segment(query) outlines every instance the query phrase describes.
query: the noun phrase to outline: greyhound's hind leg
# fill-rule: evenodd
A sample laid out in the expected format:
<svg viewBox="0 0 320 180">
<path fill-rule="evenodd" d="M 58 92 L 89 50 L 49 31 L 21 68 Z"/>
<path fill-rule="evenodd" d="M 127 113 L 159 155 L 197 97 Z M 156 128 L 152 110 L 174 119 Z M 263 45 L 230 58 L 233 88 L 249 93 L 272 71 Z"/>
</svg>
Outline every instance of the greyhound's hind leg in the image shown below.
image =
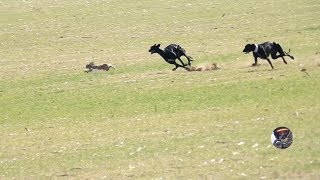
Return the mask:
<svg viewBox="0 0 320 180">
<path fill-rule="evenodd" d="M 178 60 L 181 62 L 182 66 L 186 66 L 186 64 L 184 64 L 184 63 L 179 56 Z"/>
<path fill-rule="evenodd" d="M 284 63 L 287 64 L 286 59 L 285 61 L 284 57 L 280 57 L 282 58 Z"/>
<path fill-rule="evenodd" d="M 274 54 L 270 55 L 272 56 L 272 59 L 276 59 L 280 57 L 281 57 L 284 63 L 287 64 L 287 63 L 283 56 L 284 56 L 286 55 L 282 55 L 280 52 L 280 55 L 276 55 Z"/>
<path fill-rule="evenodd" d="M 188 65 L 191 66 L 191 61 L 195 60 L 190 56 L 184 55 L 187 59 L 188 61 Z"/>
<path fill-rule="evenodd" d="M 268 62 L 272 68 L 273 70 L 274 68 L 270 60 L 271 59 L 267 59 Z"/>
</svg>

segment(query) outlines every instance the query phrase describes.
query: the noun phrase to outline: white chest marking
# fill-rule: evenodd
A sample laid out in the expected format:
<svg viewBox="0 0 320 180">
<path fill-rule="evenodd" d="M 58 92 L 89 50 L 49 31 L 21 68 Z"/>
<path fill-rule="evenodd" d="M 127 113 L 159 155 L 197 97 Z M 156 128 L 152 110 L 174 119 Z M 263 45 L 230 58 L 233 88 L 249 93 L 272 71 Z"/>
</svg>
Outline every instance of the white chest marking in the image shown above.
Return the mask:
<svg viewBox="0 0 320 180">
<path fill-rule="evenodd" d="M 254 53 L 257 53 L 258 51 L 258 46 L 259 45 L 255 44 L 254 43 L 255 47 Z"/>
</svg>

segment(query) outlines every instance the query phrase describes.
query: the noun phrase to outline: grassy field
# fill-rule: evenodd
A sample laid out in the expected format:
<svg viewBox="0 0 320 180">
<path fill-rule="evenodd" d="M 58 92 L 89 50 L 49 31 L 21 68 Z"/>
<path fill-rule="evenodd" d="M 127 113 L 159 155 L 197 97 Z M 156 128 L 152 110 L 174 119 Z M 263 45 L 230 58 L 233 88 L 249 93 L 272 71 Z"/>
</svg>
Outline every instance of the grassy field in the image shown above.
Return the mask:
<svg viewBox="0 0 320 180">
<path fill-rule="evenodd" d="M 320 118 L 320 0 L 221 1 L 198 0 L 192 1 L 177 0 L 163 1 L 96 0 L 92 1 L 34 0 L 15 1 L 11 0 L 0 0 L 0 179 L 42 179 L 53 178 L 96 179 L 289 179 L 320 179 L 320 172 Z M 221 70 L 202 72 L 188 72 L 182 69 L 172 72 L 173 66 L 168 64 L 158 55 L 148 53 L 149 47 L 156 43 L 162 43 L 162 48 L 171 43 L 177 43 L 186 49 L 188 54 L 196 59 L 192 65 L 199 66 L 210 63 L 217 63 Z M 271 69 L 266 61 L 258 61 L 261 65 L 257 67 L 250 66 L 253 61 L 252 55 L 242 54 L 244 44 L 276 40 L 295 57 L 294 61 L 288 60 L 287 66 L 280 60 L 273 61 L 275 71 Z M 287 150 L 280 150 L 273 147 L 270 141 L 271 132 L 278 126 L 286 126 L 294 132 L 294 142 Z M 116 69 L 108 72 L 84 73 L 84 67 L 90 61 L 115 64 Z M 309 75 L 302 71 L 303 67 Z"/>
</svg>

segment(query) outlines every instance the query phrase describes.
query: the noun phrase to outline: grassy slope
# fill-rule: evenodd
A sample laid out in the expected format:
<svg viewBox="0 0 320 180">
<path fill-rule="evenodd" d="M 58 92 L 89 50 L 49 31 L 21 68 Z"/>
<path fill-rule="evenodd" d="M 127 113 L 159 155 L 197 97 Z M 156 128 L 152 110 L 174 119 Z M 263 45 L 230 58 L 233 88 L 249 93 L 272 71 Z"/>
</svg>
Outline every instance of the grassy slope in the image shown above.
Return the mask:
<svg viewBox="0 0 320 180">
<path fill-rule="evenodd" d="M 274 1 L 262 2 L 250 1 L 244 2 L 179 1 L 100 1 L 47 1 L 34 1 L 18 2 L 2 0 L 0 26 L 0 66 L 0 113 L 0 177 L 65 176 L 88 178 L 102 177 L 113 178 L 125 177 L 142 178 L 220 176 L 238 178 L 248 176 L 257 178 L 298 177 L 319 177 L 320 162 L 318 132 L 320 112 L 319 56 L 320 24 L 318 20 L 320 10 L 318 1 Z M 180 43 L 196 59 L 195 64 L 218 62 L 222 69 L 214 72 L 186 72 L 182 70 L 171 72 L 172 67 L 164 63 L 157 54 L 152 56 L 147 53 L 149 46 L 155 43 L 166 45 L 172 42 Z M 257 68 L 248 67 L 253 57 L 240 53 L 246 42 L 261 42 L 266 40 L 278 41 L 286 48 L 291 48 L 296 60 L 285 65 L 280 61 L 275 61 L 276 70 L 272 71 L 265 61 Z M 283 152 L 270 146 L 270 134 L 273 129 L 281 125 L 289 127 L 294 133 L 295 137 L 293 146 Z M 116 72 L 83 74 L 84 64 L 90 61 L 99 63 L 110 62 L 117 66 Z M 306 68 L 311 78 L 300 72 L 302 67 Z"/>
</svg>

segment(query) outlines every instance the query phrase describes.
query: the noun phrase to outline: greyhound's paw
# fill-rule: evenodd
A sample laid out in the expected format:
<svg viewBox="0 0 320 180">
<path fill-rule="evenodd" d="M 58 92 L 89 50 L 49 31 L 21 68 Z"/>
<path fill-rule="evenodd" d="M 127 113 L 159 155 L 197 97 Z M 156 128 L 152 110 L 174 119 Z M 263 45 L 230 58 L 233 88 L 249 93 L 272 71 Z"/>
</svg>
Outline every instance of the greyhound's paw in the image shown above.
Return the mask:
<svg viewBox="0 0 320 180">
<path fill-rule="evenodd" d="M 188 58 L 190 61 L 194 61 L 194 58 L 190 56 L 188 56 Z"/>
</svg>

